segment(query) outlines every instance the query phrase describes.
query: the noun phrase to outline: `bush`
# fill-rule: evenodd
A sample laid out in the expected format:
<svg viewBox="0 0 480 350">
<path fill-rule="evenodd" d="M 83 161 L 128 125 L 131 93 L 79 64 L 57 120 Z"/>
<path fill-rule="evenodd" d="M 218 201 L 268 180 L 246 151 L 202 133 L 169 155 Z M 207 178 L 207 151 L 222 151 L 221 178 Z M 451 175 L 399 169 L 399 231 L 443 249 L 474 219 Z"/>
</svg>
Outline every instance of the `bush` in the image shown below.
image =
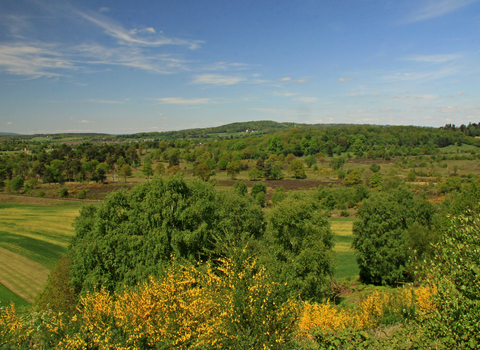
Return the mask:
<svg viewBox="0 0 480 350">
<path fill-rule="evenodd" d="M 349 217 L 350 215 L 350 214 L 347 210 L 343 210 L 340 212 L 340 216 L 343 217 Z"/>
<path fill-rule="evenodd" d="M 77 199 L 85 199 L 86 197 L 86 191 L 84 190 L 80 190 L 77 194 Z"/>
<path fill-rule="evenodd" d="M 63 198 L 68 197 L 68 189 L 64 187 L 65 188 L 61 188 L 60 191 L 60 196 Z"/>
<path fill-rule="evenodd" d="M 14 192 L 21 190 L 24 185 L 24 181 L 23 177 L 16 177 L 11 180 L 10 185 L 11 191 L 16 191 Z"/>
<path fill-rule="evenodd" d="M 42 190 L 38 192 L 38 196 L 42 197 L 45 196 L 45 191 Z"/>
</svg>

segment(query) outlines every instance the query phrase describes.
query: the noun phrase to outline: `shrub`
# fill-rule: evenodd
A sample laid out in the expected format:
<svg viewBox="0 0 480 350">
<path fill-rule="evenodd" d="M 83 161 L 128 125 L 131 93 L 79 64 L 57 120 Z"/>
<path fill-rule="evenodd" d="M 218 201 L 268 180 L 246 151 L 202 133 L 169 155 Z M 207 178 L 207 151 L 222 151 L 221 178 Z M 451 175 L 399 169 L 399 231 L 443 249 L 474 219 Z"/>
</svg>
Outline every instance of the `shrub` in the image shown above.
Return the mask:
<svg viewBox="0 0 480 350">
<path fill-rule="evenodd" d="M 350 215 L 350 214 L 347 210 L 343 210 L 340 212 L 340 216 L 345 217 L 349 217 Z"/>
<path fill-rule="evenodd" d="M 85 199 L 86 197 L 86 191 L 82 189 L 83 190 L 81 190 L 78 192 L 76 197 L 78 198 L 76 199 Z"/>
<path fill-rule="evenodd" d="M 68 197 L 68 189 L 64 187 L 65 188 L 61 188 L 60 191 L 60 196 L 63 198 Z"/>
<path fill-rule="evenodd" d="M 18 177 L 13 178 L 10 183 L 10 187 L 12 191 L 19 191 L 24 185 L 24 181 L 23 177 L 18 176 Z"/>
<path fill-rule="evenodd" d="M 45 196 L 45 191 L 41 190 L 38 192 L 39 197 L 40 196 L 41 197 Z"/>
</svg>

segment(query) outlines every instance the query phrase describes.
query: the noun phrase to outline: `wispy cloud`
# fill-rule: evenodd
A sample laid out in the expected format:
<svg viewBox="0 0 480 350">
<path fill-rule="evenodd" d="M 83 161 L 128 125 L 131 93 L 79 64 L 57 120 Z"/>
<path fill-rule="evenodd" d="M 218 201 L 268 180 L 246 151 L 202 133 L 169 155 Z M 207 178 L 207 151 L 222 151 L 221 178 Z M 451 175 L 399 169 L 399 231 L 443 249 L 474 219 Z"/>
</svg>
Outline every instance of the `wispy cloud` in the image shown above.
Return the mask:
<svg viewBox="0 0 480 350">
<path fill-rule="evenodd" d="M 140 29 L 135 28 L 130 30 L 129 32 L 130 34 L 145 33 L 155 34 L 156 32 L 154 28 L 150 27 L 146 28 Z M 162 33 L 161 31 L 160 33 Z"/>
<path fill-rule="evenodd" d="M 383 79 L 391 81 L 404 81 L 427 80 L 433 80 L 446 77 L 458 72 L 455 67 L 445 67 L 437 70 L 426 71 L 408 72 L 394 72 L 387 75 L 383 76 Z"/>
<path fill-rule="evenodd" d="M 274 90 L 273 95 L 277 96 L 290 97 L 296 95 L 297 95 L 297 93 L 283 92 L 284 93 L 275 91 Z"/>
<path fill-rule="evenodd" d="M 196 75 L 193 81 L 191 82 L 194 84 L 200 84 L 223 85 L 232 85 L 237 84 L 244 81 L 245 79 L 241 77 L 235 76 L 227 76 L 216 74 L 204 74 L 202 75 Z"/>
<path fill-rule="evenodd" d="M 101 7 L 99 10 L 99 12 L 109 12 L 110 10 L 110 8 L 106 7 Z"/>
<path fill-rule="evenodd" d="M 106 104 L 123 104 L 127 101 L 123 100 L 108 100 L 92 99 L 88 99 L 87 102 L 99 103 Z"/>
<path fill-rule="evenodd" d="M 24 75 L 34 78 L 43 77 L 53 77 L 64 76 L 66 71 L 71 70 L 78 69 L 78 66 L 70 59 L 65 56 L 61 51 L 57 50 L 56 45 L 50 45 L 34 43 L 28 44 L 0 44 L 0 66 L 7 72 L 11 74 Z"/>
<path fill-rule="evenodd" d="M 442 16 L 455 11 L 476 2 L 478 0 L 428 0 L 426 1 L 418 2 L 420 5 L 416 8 L 412 14 L 407 20 L 407 22 L 414 22 L 426 20 L 433 18 Z"/>
<path fill-rule="evenodd" d="M 341 77 L 337 80 L 340 82 L 352 81 L 353 79 L 354 78 L 345 77 Z"/>
<path fill-rule="evenodd" d="M 188 105 L 192 105 L 205 104 L 209 103 L 211 99 L 209 98 L 200 98 L 188 99 L 177 97 L 170 97 L 168 98 L 164 98 L 156 99 L 160 102 L 164 104 Z"/>
<path fill-rule="evenodd" d="M 318 99 L 315 97 L 297 97 L 299 98 L 295 98 L 292 100 L 300 102 L 309 103 L 316 102 Z"/>
<path fill-rule="evenodd" d="M 432 63 L 444 63 L 458 59 L 462 57 L 462 55 L 456 54 L 447 54 L 443 55 L 415 55 L 403 58 L 403 60 Z"/>
<path fill-rule="evenodd" d="M 307 82 L 308 80 L 307 78 L 295 79 L 293 79 L 289 77 L 286 77 L 278 79 L 279 81 L 283 81 L 300 82 Z"/>
<path fill-rule="evenodd" d="M 93 123 L 95 122 L 91 121 L 83 119 L 84 120 L 80 120 L 77 122 L 86 124 L 89 123 Z"/>
<path fill-rule="evenodd" d="M 7 122 L 6 125 L 12 125 L 14 123 L 10 122 Z"/>
<path fill-rule="evenodd" d="M 113 20 L 109 19 L 102 15 L 94 13 L 89 13 L 73 8 L 72 11 L 82 18 L 91 23 L 103 29 L 106 34 L 114 38 L 118 39 L 121 44 L 154 46 L 169 45 L 181 45 L 189 47 L 191 49 L 195 49 L 199 48 L 202 41 L 195 41 L 176 38 L 171 38 L 161 35 L 153 38 L 149 36 L 149 37 L 140 38 L 131 33 Z"/>
</svg>

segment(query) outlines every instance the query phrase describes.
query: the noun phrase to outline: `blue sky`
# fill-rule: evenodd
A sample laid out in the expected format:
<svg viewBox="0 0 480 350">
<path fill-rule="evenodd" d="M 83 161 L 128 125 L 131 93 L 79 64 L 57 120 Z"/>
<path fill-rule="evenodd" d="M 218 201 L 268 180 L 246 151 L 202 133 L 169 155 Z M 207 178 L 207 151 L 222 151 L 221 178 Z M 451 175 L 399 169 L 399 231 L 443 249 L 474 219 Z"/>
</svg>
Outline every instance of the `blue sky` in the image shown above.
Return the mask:
<svg viewBox="0 0 480 350">
<path fill-rule="evenodd" d="M 118 134 L 215 126 L 239 121 L 268 120 L 308 123 L 346 123 L 441 126 L 447 123 L 459 124 L 480 121 L 480 0 L 411 0 L 399 1 L 365 0 L 323 1 L 306 0 L 288 1 L 218 1 L 150 0 L 127 1 L 79 0 L 75 1 L 7 0 L 0 2 L 0 131 L 21 133 L 100 132 Z"/>
</svg>

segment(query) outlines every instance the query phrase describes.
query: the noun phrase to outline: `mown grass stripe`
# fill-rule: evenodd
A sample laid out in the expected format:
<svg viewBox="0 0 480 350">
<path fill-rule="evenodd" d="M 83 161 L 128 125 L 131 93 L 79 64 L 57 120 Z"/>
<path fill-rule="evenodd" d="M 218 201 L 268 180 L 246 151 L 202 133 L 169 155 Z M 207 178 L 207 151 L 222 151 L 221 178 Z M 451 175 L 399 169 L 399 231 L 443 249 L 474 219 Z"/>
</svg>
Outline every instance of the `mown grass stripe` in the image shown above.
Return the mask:
<svg viewBox="0 0 480 350">
<path fill-rule="evenodd" d="M 9 251 L 5 249 L 0 248 L 0 264 L 2 267 L 0 270 L 0 283 L 19 296 L 28 302 L 32 302 L 35 296 L 42 288 L 50 271 L 41 265 L 30 260 L 22 256 Z"/>
</svg>

